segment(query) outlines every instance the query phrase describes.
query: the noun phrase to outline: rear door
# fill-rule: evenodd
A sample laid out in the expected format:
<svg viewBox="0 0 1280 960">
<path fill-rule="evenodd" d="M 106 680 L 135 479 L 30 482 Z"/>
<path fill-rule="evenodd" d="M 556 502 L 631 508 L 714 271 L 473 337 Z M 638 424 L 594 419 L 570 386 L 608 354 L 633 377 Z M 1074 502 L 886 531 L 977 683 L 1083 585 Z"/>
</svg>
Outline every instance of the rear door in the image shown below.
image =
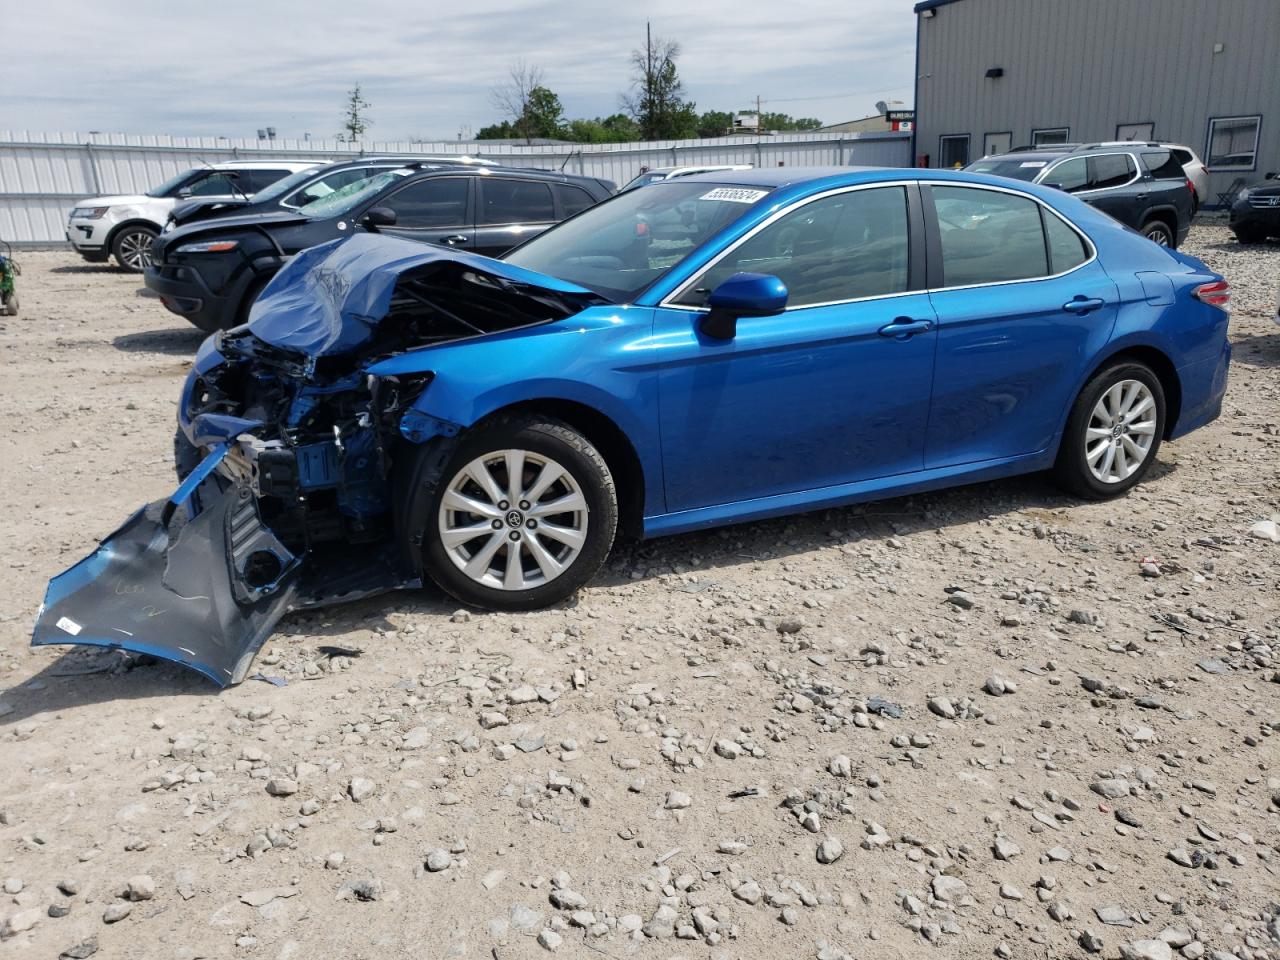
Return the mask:
<svg viewBox="0 0 1280 960">
<path fill-rule="evenodd" d="M 1079 198 L 1102 210 L 1121 222 L 1136 228 L 1141 225 L 1146 189 L 1139 176 L 1139 171 L 1133 157 L 1127 153 L 1090 155 L 1087 159 L 1088 171 L 1088 184 L 1086 189 L 1078 192 Z"/>
<path fill-rule="evenodd" d="M 478 197 L 475 239 L 475 251 L 490 256 L 498 256 L 517 244 L 543 231 L 556 222 L 556 207 L 551 183 L 538 179 L 525 179 L 507 176 L 487 176 L 477 178 Z"/>
<path fill-rule="evenodd" d="M 936 365 L 924 454 L 925 469 L 1029 456 L 1049 449 L 1059 431 L 1084 367 L 1110 337 L 1119 303 L 1116 287 L 1098 263 L 1088 240 L 1055 212 L 1028 195 L 998 188 L 972 185 L 935 184 L 925 189 L 925 211 L 930 224 L 929 288 L 938 323 Z"/>
<path fill-rule="evenodd" d="M 432 176 L 412 181 L 374 205 L 389 208 L 396 214 L 395 226 L 380 228 L 380 232 L 460 249 L 475 249 L 475 230 L 472 217 L 471 184 L 475 178 L 470 176 Z"/>
</svg>

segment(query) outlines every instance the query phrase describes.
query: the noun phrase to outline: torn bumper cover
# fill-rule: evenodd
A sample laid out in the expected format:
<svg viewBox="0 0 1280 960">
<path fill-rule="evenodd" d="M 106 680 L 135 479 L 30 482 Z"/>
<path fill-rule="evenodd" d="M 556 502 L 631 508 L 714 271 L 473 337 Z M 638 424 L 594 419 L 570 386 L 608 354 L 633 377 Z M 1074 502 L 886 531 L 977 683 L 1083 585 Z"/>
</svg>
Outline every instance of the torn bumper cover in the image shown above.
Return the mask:
<svg viewBox="0 0 1280 960">
<path fill-rule="evenodd" d="M 297 604 L 299 562 L 261 522 L 249 487 L 237 483 L 222 490 L 208 477 L 229 448 L 221 443 L 169 500 L 156 502 L 137 511 L 88 557 L 51 580 L 33 632 L 33 644 L 89 644 L 149 654 L 182 663 L 224 686 L 242 681 L 257 651 L 283 615 Z M 175 507 L 202 500 L 206 503 L 191 520 Z"/>
</svg>

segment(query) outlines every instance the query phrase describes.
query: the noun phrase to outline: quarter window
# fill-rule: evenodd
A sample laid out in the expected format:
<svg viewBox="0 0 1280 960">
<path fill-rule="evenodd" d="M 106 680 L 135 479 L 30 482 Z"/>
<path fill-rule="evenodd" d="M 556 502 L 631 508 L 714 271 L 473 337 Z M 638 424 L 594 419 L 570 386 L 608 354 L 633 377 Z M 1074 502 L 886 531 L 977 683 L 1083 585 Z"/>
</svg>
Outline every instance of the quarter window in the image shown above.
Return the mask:
<svg viewBox="0 0 1280 960">
<path fill-rule="evenodd" d="M 1243 116 L 1239 117 L 1213 118 L 1209 121 L 1208 142 L 1206 153 L 1206 163 L 1213 170 L 1252 170 L 1256 164 L 1256 155 L 1261 116 Z"/>
<path fill-rule="evenodd" d="M 391 196 L 385 204 L 397 214 L 396 226 L 408 228 L 431 228 L 465 225 L 468 188 L 468 179 L 460 177 L 438 177 L 420 180 L 408 185 Z"/>
<path fill-rule="evenodd" d="M 1186 173 L 1180 162 L 1171 151 L 1147 151 L 1140 154 L 1144 165 L 1156 179 L 1173 179 L 1186 180 Z"/>
<path fill-rule="evenodd" d="M 1080 235 L 1057 216 L 1044 210 L 1044 224 L 1048 246 L 1051 274 L 1060 274 L 1072 269 L 1086 261 L 1089 256 L 1088 248 Z"/>
<path fill-rule="evenodd" d="M 996 191 L 960 187 L 932 186 L 932 193 L 938 220 L 942 251 L 943 285 L 949 287 L 1020 280 L 1045 276 L 1049 272 L 1045 238 L 1037 203 L 1029 198 Z"/>
<path fill-rule="evenodd" d="M 550 186 L 545 182 L 508 179 L 485 178 L 481 186 L 483 202 L 479 223 L 489 225 L 546 222 L 555 220 L 553 201 Z"/>
<path fill-rule="evenodd" d="M 906 192 L 903 187 L 894 186 L 849 191 L 810 202 L 778 219 L 735 248 L 696 280 L 678 303 L 702 307 L 711 291 L 737 272 L 755 272 L 777 276 L 788 286 L 788 307 L 801 307 L 904 292 L 908 289 L 909 242 Z"/>
</svg>

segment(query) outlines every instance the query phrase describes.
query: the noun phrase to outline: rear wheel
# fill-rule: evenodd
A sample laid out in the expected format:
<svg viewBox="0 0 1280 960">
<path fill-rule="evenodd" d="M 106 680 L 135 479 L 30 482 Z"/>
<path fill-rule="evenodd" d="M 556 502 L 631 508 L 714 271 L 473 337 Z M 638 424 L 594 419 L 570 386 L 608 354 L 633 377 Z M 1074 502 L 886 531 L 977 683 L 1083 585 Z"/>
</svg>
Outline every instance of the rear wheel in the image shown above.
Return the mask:
<svg viewBox="0 0 1280 960">
<path fill-rule="evenodd" d="M 615 485 L 605 460 L 586 438 L 561 422 L 525 417 L 494 421 L 461 443 L 431 494 L 430 508 L 422 514 L 426 522 L 423 550 L 424 571 L 444 590 L 468 604 L 500 610 L 527 610 L 547 606 L 570 597 L 600 569 L 612 544 L 618 519 Z"/>
<path fill-rule="evenodd" d="M 124 228 L 115 237 L 112 244 L 112 252 L 118 265 L 124 269 L 133 272 L 143 272 L 151 263 L 151 247 L 158 233 L 154 228 L 138 225 Z"/>
<path fill-rule="evenodd" d="M 1121 495 L 1140 482 L 1154 461 L 1164 432 L 1166 412 L 1163 389 L 1158 378 L 1150 368 L 1137 362 L 1121 362 L 1101 370 L 1083 389 L 1069 415 L 1054 471 L 1056 479 L 1065 489 L 1083 498 L 1099 500 Z"/>
<path fill-rule="evenodd" d="M 1163 247 L 1171 247 L 1175 244 L 1172 232 L 1168 225 L 1162 221 L 1152 220 L 1144 224 L 1141 231 L 1142 235 Z"/>
</svg>

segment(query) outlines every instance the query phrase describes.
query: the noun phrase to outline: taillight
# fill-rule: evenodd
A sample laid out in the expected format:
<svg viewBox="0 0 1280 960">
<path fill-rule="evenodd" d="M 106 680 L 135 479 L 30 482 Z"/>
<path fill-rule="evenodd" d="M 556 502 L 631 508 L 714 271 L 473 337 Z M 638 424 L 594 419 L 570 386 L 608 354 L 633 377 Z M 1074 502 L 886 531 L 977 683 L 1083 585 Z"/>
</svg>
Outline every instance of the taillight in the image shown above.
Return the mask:
<svg viewBox="0 0 1280 960">
<path fill-rule="evenodd" d="M 1196 189 L 1192 181 L 1188 178 L 1186 180 L 1186 184 L 1192 196 L 1196 198 L 1197 194 Z"/>
<path fill-rule="evenodd" d="M 1225 279 L 1199 285 L 1193 292 L 1196 298 L 1205 303 L 1225 310 L 1231 296 L 1230 285 Z"/>
</svg>

